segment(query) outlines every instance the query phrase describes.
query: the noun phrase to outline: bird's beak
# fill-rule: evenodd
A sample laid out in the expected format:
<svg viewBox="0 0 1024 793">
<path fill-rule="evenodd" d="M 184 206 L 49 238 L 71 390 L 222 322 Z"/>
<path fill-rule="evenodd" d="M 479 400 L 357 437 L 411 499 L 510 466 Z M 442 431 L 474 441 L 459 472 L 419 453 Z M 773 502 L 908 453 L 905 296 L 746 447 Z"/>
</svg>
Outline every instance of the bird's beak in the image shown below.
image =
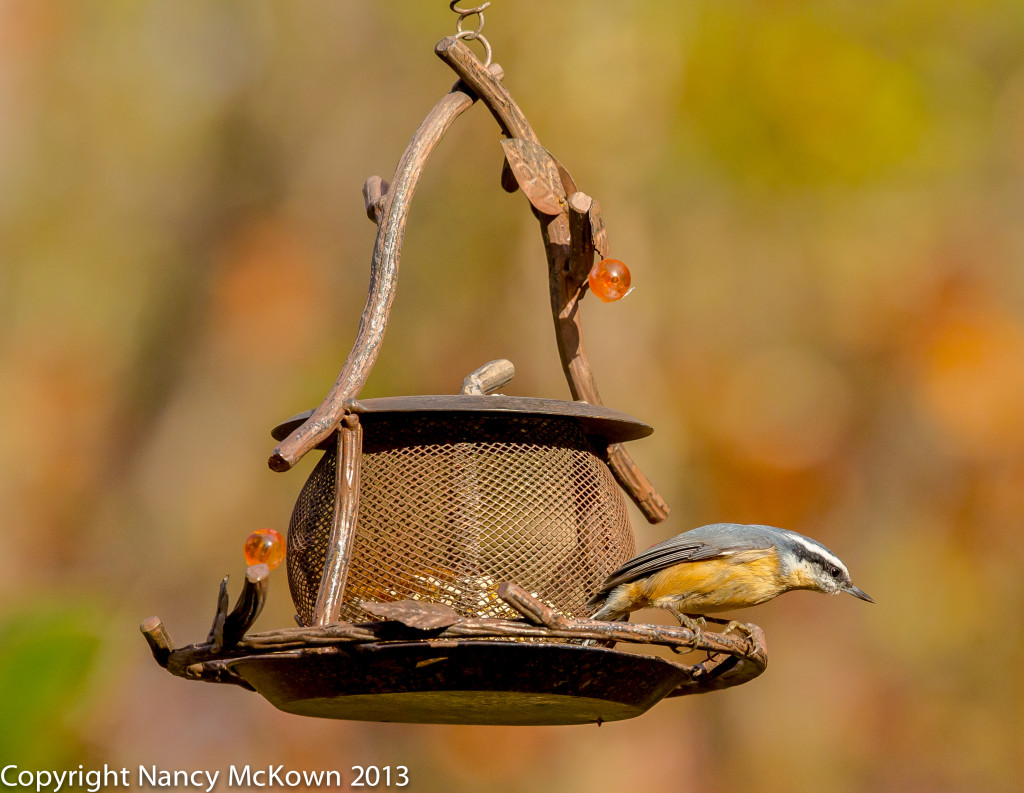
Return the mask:
<svg viewBox="0 0 1024 793">
<path fill-rule="evenodd" d="M 848 593 L 857 598 L 870 603 L 876 603 L 866 592 L 851 584 L 845 587 L 844 587 L 842 591 Z"/>
</svg>

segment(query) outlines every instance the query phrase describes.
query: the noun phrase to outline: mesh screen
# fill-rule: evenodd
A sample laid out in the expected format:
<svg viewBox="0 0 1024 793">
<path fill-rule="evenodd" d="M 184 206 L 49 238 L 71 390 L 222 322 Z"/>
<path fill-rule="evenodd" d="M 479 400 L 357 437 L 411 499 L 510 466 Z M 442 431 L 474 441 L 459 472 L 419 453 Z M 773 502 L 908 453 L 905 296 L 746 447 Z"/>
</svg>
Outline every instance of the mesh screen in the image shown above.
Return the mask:
<svg viewBox="0 0 1024 793">
<path fill-rule="evenodd" d="M 374 619 L 358 606 L 362 600 L 385 601 L 416 599 L 449 604 L 465 616 L 518 618 L 497 596 L 497 586 L 504 581 L 516 582 L 568 616 L 585 616 L 585 602 L 610 572 L 632 556 L 635 548 L 623 495 L 574 420 L 563 417 L 420 414 L 363 414 L 364 439 L 358 523 L 340 619 L 357 622 Z M 289 580 L 298 615 L 306 625 L 311 623 L 329 536 L 334 499 L 336 452 L 326 451 L 302 489 L 290 522 L 288 550 Z"/>
</svg>

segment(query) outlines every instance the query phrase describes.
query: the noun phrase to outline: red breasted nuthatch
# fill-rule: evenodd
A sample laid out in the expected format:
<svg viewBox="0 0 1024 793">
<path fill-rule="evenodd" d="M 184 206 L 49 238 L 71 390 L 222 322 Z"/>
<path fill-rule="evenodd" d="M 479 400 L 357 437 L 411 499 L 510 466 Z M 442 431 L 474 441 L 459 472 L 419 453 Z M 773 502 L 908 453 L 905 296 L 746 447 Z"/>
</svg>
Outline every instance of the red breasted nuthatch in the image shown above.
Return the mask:
<svg viewBox="0 0 1024 793">
<path fill-rule="evenodd" d="M 868 602 L 874 602 L 864 591 L 854 586 L 846 566 L 833 552 L 819 542 L 795 532 L 769 526 L 718 523 L 688 531 L 655 545 L 627 562 L 607 578 L 601 589 L 586 605 L 597 609 L 592 619 L 617 620 L 640 608 L 657 607 L 666 609 L 690 629 L 699 633 L 703 615 L 758 605 L 790 590 L 807 589 L 832 594 L 845 592 Z"/>
</svg>

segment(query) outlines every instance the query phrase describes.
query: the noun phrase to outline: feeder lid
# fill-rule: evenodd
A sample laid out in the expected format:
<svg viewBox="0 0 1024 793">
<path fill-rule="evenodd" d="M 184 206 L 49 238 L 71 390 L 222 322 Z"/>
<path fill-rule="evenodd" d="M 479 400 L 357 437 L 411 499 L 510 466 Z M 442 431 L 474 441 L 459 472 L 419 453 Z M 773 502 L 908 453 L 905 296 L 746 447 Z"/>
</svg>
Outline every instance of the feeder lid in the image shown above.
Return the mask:
<svg viewBox="0 0 1024 793">
<path fill-rule="evenodd" d="M 580 401 L 571 402 L 539 398 L 497 395 L 425 395 L 375 398 L 355 401 L 350 411 L 362 415 L 390 415 L 419 413 L 442 414 L 454 414 L 468 412 L 503 416 L 567 416 L 577 420 L 586 435 L 598 437 L 609 443 L 617 443 L 646 437 L 654 431 L 652 427 L 622 412 Z M 308 419 L 313 411 L 307 410 L 292 417 L 278 425 L 271 431 L 272 438 L 279 441 L 283 440 Z"/>
</svg>

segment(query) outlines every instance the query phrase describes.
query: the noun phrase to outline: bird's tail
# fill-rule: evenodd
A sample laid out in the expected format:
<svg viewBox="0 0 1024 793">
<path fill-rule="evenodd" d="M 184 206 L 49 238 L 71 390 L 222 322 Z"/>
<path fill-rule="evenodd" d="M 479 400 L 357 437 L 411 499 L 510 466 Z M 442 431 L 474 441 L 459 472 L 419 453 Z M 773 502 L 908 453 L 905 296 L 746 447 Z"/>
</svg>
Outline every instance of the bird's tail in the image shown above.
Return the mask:
<svg viewBox="0 0 1024 793">
<path fill-rule="evenodd" d="M 600 606 L 591 616 L 589 619 L 628 622 L 630 619 L 630 613 L 626 612 L 616 612 L 616 610 L 610 607 L 607 601 L 607 593 L 603 593 L 595 596 L 588 601 L 587 606 L 589 608 Z M 583 642 L 583 646 L 594 646 L 599 644 L 609 648 L 615 645 L 615 641 L 601 641 L 590 639 Z"/>
<path fill-rule="evenodd" d="M 603 590 L 598 592 L 587 601 L 586 606 L 591 619 L 603 620 L 614 619 L 616 610 L 610 607 L 609 591 Z"/>
<path fill-rule="evenodd" d="M 609 593 L 600 593 L 590 599 L 586 604 L 589 609 L 597 609 L 591 614 L 590 619 L 598 620 L 617 621 L 629 621 L 630 616 L 629 611 L 616 607 L 608 597 Z"/>
</svg>

